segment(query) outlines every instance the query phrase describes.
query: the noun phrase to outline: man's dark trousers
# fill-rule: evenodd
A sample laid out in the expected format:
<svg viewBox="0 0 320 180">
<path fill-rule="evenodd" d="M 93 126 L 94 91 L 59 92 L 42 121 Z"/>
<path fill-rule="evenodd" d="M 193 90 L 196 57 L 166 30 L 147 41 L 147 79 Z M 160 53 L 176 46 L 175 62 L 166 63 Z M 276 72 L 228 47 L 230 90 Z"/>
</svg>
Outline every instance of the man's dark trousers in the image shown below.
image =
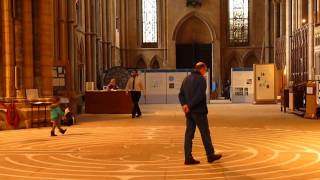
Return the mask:
<svg viewBox="0 0 320 180">
<path fill-rule="evenodd" d="M 202 141 L 206 151 L 207 156 L 215 155 L 214 154 L 214 150 L 211 139 L 207 115 L 206 113 L 189 113 L 185 115 L 187 120 L 186 124 L 185 141 L 184 147 L 185 151 L 185 159 L 189 159 L 193 158 L 192 155 L 192 142 L 196 128 L 197 127 L 199 128 L 201 135 Z"/>
<path fill-rule="evenodd" d="M 139 106 L 139 102 L 141 95 L 141 91 L 131 91 L 130 94 L 131 92 L 131 97 L 133 104 L 132 115 L 133 117 L 137 115 L 141 115 L 141 111 Z"/>
</svg>

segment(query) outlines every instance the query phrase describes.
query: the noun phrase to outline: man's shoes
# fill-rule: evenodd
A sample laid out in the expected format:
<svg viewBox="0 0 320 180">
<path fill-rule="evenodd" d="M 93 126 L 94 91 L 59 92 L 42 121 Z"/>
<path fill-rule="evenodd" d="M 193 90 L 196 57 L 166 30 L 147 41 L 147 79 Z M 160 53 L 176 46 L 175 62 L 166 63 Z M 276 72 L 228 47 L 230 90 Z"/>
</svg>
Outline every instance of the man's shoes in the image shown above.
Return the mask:
<svg viewBox="0 0 320 180">
<path fill-rule="evenodd" d="M 60 130 L 61 135 L 62 134 L 66 134 L 64 133 L 68 130 L 66 129 L 64 130 Z"/>
<path fill-rule="evenodd" d="M 190 158 L 192 159 L 185 160 L 184 164 L 187 165 L 193 165 L 200 164 L 200 161 L 193 159 L 195 158 Z"/>
<path fill-rule="evenodd" d="M 215 154 L 211 155 L 207 157 L 208 161 L 208 163 L 211 163 L 217 160 L 221 159 L 222 155 L 220 154 Z"/>
<path fill-rule="evenodd" d="M 51 136 L 57 136 L 52 130 L 51 132 Z"/>
<path fill-rule="evenodd" d="M 138 115 L 135 116 L 137 117 L 141 117 L 142 114 L 138 114 Z"/>
</svg>

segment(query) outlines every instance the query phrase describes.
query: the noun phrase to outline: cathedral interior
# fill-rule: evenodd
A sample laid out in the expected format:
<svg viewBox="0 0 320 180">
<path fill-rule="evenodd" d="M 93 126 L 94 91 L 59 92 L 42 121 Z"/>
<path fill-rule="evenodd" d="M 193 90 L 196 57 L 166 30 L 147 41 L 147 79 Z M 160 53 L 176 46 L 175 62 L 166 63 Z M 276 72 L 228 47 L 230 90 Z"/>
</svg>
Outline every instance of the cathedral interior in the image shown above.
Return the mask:
<svg viewBox="0 0 320 180">
<path fill-rule="evenodd" d="M 0 179 L 107 179 L 114 180 L 159 179 L 315 179 L 320 178 L 320 133 L 318 119 L 320 111 L 320 0 L 0 0 Z M 198 130 L 194 141 L 194 154 L 201 160 L 201 165 L 189 167 L 183 164 L 183 142 L 185 126 L 185 117 L 177 100 L 177 94 L 169 95 L 171 89 L 180 89 L 180 84 L 169 73 L 189 73 L 200 60 L 207 65 L 208 116 L 211 132 L 217 151 L 223 154 L 223 159 L 212 164 L 206 164 L 201 139 Z M 134 69 L 143 75 L 147 88 L 140 101 L 143 116 L 134 120 L 129 117 L 131 105 L 125 92 L 103 92 L 110 79 L 116 78 L 120 89 L 124 89 L 131 73 Z M 54 97 L 61 97 L 69 107 L 77 120 L 76 125 L 69 127 L 65 135 L 52 138 L 48 134 L 50 126 L 50 105 Z M 254 84 L 251 100 L 244 103 L 235 103 L 240 89 L 235 88 L 234 79 L 244 77 L 236 72 L 251 72 L 252 79 L 246 81 L 243 86 Z M 260 83 L 265 75 L 258 70 L 265 65 L 271 65 L 273 85 Z M 175 81 L 162 90 L 167 95 L 163 98 L 153 90 L 161 85 L 162 81 Z M 262 86 L 272 90 L 270 99 L 259 90 Z M 242 87 L 240 95 L 251 94 L 251 90 Z"/>
</svg>

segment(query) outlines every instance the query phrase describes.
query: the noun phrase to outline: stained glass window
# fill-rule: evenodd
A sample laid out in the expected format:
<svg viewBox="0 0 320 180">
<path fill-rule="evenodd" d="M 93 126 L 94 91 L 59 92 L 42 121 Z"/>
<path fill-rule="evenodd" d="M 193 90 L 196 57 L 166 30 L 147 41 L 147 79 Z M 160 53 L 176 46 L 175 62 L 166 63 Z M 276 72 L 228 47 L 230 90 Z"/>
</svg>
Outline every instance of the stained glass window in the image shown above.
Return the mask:
<svg viewBox="0 0 320 180">
<path fill-rule="evenodd" d="M 153 43 L 157 43 L 158 41 L 158 20 L 157 16 L 158 16 L 157 4 L 157 0 L 142 0 L 142 41 L 144 44 Z"/>
<path fill-rule="evenodd" d="M 244 45 L 248 44 L 249 40 L 249 4 L 248 0 L 229 0 L 229 41 L 231 45 Z"/>
</svg>

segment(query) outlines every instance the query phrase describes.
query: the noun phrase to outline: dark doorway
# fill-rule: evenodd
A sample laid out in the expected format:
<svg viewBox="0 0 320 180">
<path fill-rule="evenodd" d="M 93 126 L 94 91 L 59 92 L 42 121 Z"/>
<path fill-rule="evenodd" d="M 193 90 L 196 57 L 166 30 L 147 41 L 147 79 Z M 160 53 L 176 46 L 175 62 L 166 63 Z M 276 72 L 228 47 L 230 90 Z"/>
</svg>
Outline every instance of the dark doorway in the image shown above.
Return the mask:
<svg viewBox="0 0 320 180">
<path fill-rule="evenodd" d="M 176 68 L 179 69 L 193 68 L 196 63 L 200 60 L 207 64 L 208 68 L 210 68 L 211 70 L 212 64 L 212 44 L 177 44 L 176 47 Z"/>
<path fill-rule="evenodd" d="M 212 44 L 176 44 L 176 68 L 179 69 L 193 69 L 195 64 L 200 60 L 204 62 L 210 70 L 209 78 L 210 86 L 211 88 L 212 70 Z"/>
</svg>

